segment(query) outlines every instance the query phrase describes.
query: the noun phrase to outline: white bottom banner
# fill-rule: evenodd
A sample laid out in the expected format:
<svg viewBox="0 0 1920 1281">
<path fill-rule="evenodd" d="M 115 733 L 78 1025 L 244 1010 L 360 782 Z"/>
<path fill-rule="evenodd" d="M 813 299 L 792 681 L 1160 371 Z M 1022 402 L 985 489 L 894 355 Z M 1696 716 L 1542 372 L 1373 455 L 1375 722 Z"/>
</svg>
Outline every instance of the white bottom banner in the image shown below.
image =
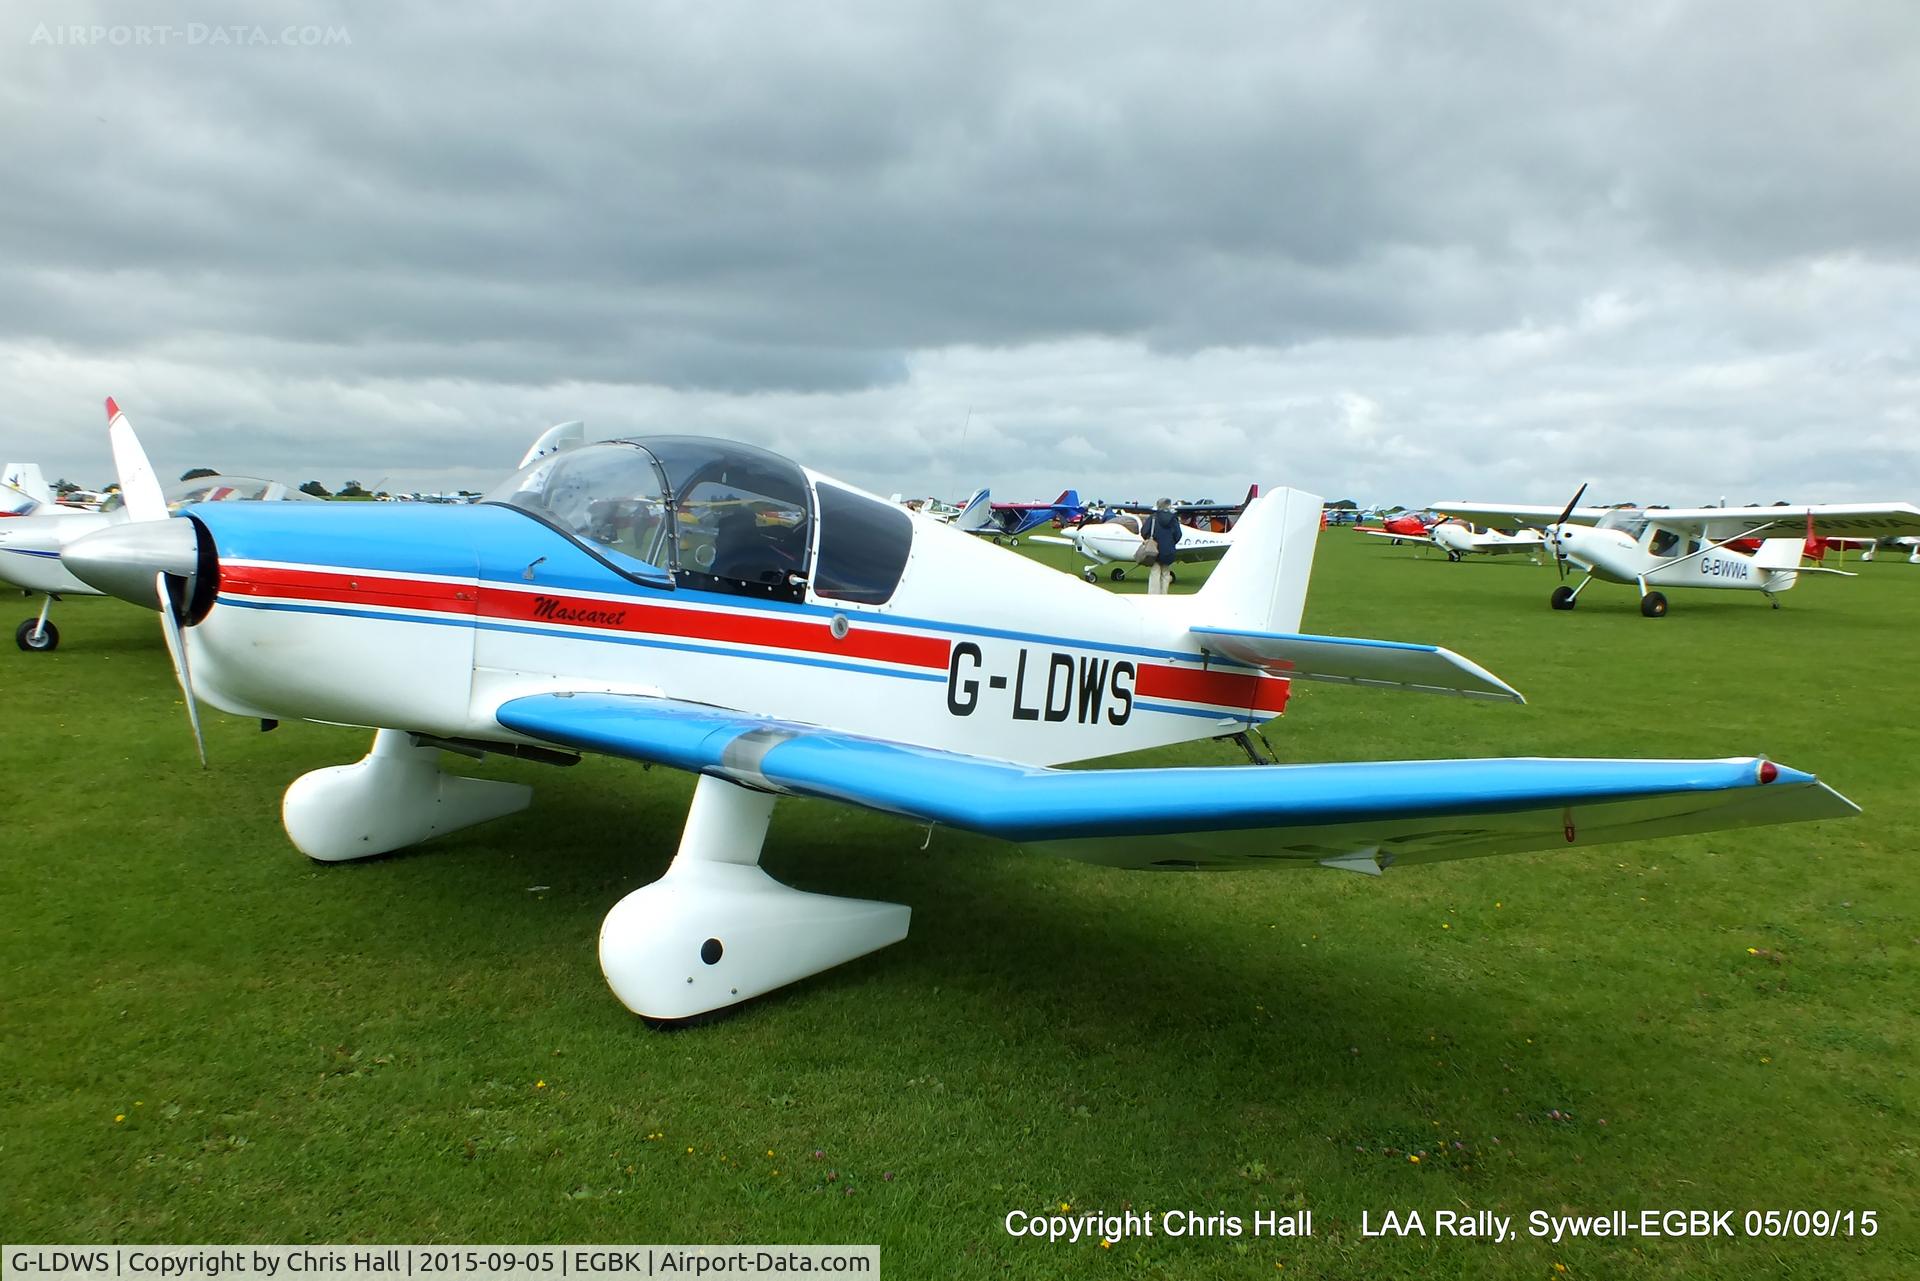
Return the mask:
<svg viewBox="0 0 1920 1281">
<path fill-rule="evenodd" d="M 189 1281 L 233 1277 L 256 1281 L 398 1281 L 414 1277 L 434 1281 L 551 1281 L 563 1278 L 599 1281 L 651 1278 L 749 1278 L 773 1276 L 847 1276 L 876 1279 L 880 1273 L 879 1245 L 628 1245 L 570 1246 L 463 1245 L 267 1246 L 175 1245 L 158 1246 L 8 1245 L 0 1248 L 0 1276 L 7 1281 L 92 1281 L 99 1278 L 131 1278 L 141 1281 Z"/>
</svg>

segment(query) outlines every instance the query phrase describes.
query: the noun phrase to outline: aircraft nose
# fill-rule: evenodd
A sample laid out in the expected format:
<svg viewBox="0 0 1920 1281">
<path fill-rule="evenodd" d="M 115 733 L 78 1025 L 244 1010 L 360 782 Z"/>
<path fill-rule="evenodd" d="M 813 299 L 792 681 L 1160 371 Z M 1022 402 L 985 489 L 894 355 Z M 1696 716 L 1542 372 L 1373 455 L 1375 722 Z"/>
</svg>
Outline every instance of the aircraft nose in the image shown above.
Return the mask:
<svg viewBox="0 0 1920 1281">
<path fill-rule="evenodd" d="M 122 523 L 81 537 L 62 550 L 61 561 L 77 578 L 104 593 L 156 611 L 160 607 L 155 582 L 158 573 L 184 580 L 189 598 L 200 564 L 200 540 L 197 523 L 188 518 L 178 517 L 164 520 Z"/>
</svg>

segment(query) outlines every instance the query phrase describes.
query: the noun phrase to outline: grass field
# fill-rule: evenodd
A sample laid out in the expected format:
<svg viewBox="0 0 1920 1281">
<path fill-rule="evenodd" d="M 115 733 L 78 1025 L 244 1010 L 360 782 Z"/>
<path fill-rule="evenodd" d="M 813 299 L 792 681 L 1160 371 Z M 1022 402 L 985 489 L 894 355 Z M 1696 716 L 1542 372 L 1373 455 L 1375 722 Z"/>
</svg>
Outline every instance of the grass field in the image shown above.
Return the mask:
<svg viewBox="0 0 1920 1281">
<path fill-rule="evenodd" d="M 531 811 L 389 859 L 324 868 L 297 856 L 279 829 L 279 794 L 302 771 L 359 757 L 365 732 L 209 716 L 210 773 L 199 771 L 153 616 L 112 601 L 57 606 L 65 646 L 53 656 L 0 655 L 6 709 L 0 1094 L 0 1237 L 8 1241 L 874 1242 L 889 1276 L 1911 1277 L 1920 1273 L 1915 1013 L 1920 1006 L 1920 882 L 1912 866 L 1920 569 L 1889 557 L 1854 579 L 1805 581 L 1775 613 L 1756 594 L 1675 592 L 1670 618 L 1643 620 L 1630 591 L 1595 584 L 1572 615 L 1546 609 L 1552 571 L 1520 561 L 1449 564 L 1332 530 L 1321 537 L 1308 629 L 1445 643 L 1526 692 L 1525 708 L 1328 687 L 1303 687 L 1269 738 L 1288 760 L 1474 755 L 1768 755 L 1818 773 L 1866 809 L 1859 820 L 1389 872 L 1157 875 L 1089 869 L 943 830 L 923 853 L 919 828 L 827 804 L 782 802 L 765 865 L 792 885 L 913 905 L 909 939 L 697 1030 L 650 1032 L 606 991 L 593 951 L 601 916 L 670 858 L 691 788 L 686 778 L 602 760 L 565 771 L 495 764 L 473 770 L 539 785 Z M 1692 1208 L 1878 1210 L 1873 1240 L 1478 1242 L 1363 1238 L 1361 1212 L 1487 1208 L 1506 1213 Z M 1004 1215 L 1074 1209 L 1315 1210 L 1313 1239 L 1128 1240 L 1111 1249 L 1009 1238 Z M 1238 752 L 1210 742 L 1150 759 L 1232 764 Z"/>
</svg>

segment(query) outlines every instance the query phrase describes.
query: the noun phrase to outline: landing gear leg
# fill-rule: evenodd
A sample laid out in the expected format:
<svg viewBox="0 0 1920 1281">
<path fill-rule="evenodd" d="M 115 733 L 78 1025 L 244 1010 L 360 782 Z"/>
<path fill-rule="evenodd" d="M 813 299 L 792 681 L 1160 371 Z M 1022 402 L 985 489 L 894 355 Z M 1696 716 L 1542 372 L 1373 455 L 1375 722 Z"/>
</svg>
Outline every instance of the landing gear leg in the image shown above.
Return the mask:
<svg viewBox="0 0 1920 1281">
<path fill-rule="evenodd" d="M 59 641 L 59 633 L 56 627 L 46 619 L 54 598 L 49 595 L 44 598 L 42 607 L 37 619 L 23 621 L 16 631 L 16 643 L 19 649 L 28 652 L 49 652 L 57 648 Z"/>
<path fill-rule="evenodd" d="M 1593 580 L 1590 574 L 1577 585 L 1570 588 L 1564 584 L 1556 587 L 1550 597 L 1550 606 L 1556 610 L 1570 610 L 1576 607 L 1578 594 Z"/>
<path fill-rule="evenodd" d="M 617 998 L 632 1011 L 654 1021 L 675 1021 L 723 1009 L 901 940 L 907 933 L 911 909 L 902 905 L 806 893 L 775 882 L 758 864 L 775 797 L 714 777 L 700 777 L 676 857 L 662 878 L 624 897 L 602 922 L 599 950 L 602 969 Z"/>
<path fill-rule="evenodd" d="M 1765 591 L 1763 588 L 1763 593 L 1770 603 L 1772 609 L 1777 610 L 1781 608 L 1781 603 L 1777 596 L 1771 591 Z"/>
<path fill-rule="evenodd" d="M 1248 757 L 1251 764 L 1261 766 L 1274 764 L 1277 758 L 1273 755 L 1271 746 L 1257 728 L 1250 731 L 1244 730 L 1224 737 L 1238 745 Z M 1256 748 L 1254 740 L 1257 736 L 1261 746 Z"/>
</svg>

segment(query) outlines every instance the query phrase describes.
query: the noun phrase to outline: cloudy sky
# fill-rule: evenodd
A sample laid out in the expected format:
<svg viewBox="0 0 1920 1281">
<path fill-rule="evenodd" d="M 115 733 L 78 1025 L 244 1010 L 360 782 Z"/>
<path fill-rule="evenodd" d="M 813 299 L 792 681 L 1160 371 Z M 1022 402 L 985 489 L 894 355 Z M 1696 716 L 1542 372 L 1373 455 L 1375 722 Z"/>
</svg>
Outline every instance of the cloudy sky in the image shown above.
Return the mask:
<svg viewBox="0 0 1920 1281">
<path fill-rule="evenodd" d="M 92 485 L 108 478 L 101 397 L 117 395 L 164 473 L 200 464 L 297 480 L 486 487 L 549 422 L 582 417 L 598 435 L 709 432 L 759 442 L 880 492 L 1149 495 L 1238 495 L 1249 481 L 1408 504 L 1455 496 L 1551 502 L 1592 480 L 1598 499 L 1920 498 L 1920 6 L 1911 1 L 1289 3 L 620 3 L 548 16 L 532 5 L 286 6 L 183 0 L 126 6 L 26 0 L 0 16 L 0 453 Z"/>
</svg>

